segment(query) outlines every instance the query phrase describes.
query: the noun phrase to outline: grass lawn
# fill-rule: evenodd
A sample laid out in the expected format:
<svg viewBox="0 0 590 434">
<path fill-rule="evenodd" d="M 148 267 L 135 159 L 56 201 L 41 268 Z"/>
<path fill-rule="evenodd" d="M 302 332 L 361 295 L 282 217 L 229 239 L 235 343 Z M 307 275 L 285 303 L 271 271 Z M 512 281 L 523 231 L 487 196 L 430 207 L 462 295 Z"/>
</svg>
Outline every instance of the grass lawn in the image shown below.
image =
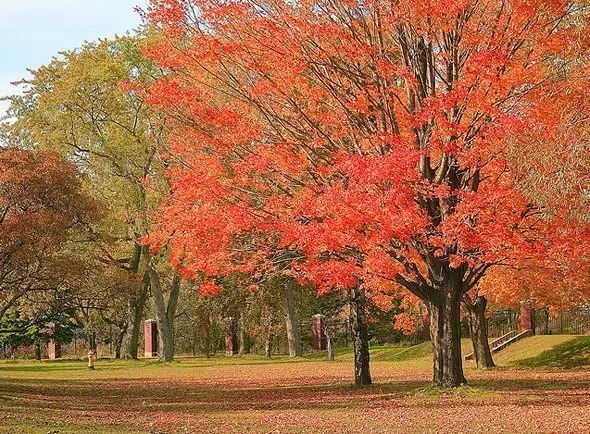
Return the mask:
<svg viewBox="0 0 590 434">
<path fill-rule="evenodd" d="M 372 349 L 372 372 L 375 384 L 367 388 L 356 388 L 351 385 L 352 357 L 350 351 L 341 351 L 335 362 L 324 361 L 320 353 L 292 360 L 282 356 L 269 360 L 256 356 L 204 359 L 182 359 L 169 365 L 164 363 L 99 360 L 96 371 L 87 371 L 84 361 L 30 362 L 0 362 L 0 433 L 177 433 L 278 432 L 301 433 L 332 432 L 358 433 L 491 432 L 590 432 L 590 337 L 560 336 L 535 336 L 517 343 L 497 355 L 500 368 L 482 372 L 475 371 L 472 363 L 466 363 L 466 374 L 471 384 L 451 393 L 434 390 L 429 386 L 430 372 L 429 344 L 408 348 L 383 347 Z"/>
</svg>

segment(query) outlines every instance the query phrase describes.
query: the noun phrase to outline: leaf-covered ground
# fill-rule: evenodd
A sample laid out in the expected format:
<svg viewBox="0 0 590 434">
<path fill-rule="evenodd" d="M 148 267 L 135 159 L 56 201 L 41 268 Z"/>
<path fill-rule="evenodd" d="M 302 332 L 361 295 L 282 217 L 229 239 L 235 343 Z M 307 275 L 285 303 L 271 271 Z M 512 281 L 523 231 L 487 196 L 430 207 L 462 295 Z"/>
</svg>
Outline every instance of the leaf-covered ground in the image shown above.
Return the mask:
<svg viewBox="0 0 590 434">
<path fill-rule="evenodd" d="M 351 387 L 351 355 L 345 351 L 333 362 L 322 361 L 317 355 L 294 361 L 278 357 L 270 361 L 256 356 L 206 359 L 182 359 L 173 363 L 99 361 L 96 371 L 87 371 L 83 362 L 0 362 L 0 432 L 28 433 L 119 432 L 170 433 L 284 432 L 295 433 L 338 432 L 348 433 L 499 432 L 590 432 L 590 337 L 539 336 L 515 344 L 497 356 L 501 368 L 479 373 L 469 363 L 466 368 L 470 385 L 451 393 L 444 393 L 429 387 L 430 362 L 423 349 L 378 348 L 373 351 L 374 361 L 372 368 L 375 384 L 367 388 Z"/>
</svg>

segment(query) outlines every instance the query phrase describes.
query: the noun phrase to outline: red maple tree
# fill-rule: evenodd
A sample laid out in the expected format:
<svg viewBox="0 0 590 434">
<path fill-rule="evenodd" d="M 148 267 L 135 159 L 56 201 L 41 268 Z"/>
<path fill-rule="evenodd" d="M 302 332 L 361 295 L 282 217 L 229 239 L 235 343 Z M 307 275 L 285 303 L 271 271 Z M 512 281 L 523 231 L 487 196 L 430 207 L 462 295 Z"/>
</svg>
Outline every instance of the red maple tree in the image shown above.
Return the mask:
<svg viewBox="0 0 590 434">
<path fill-rule="evenodd" d="M 79 278 L 80 262 L 72 252 L 67 249 L 69 241 L 85 231 L 100 215 L 100 206 L 83 190 L 83 179 L 76 166 L 66 161 L 54 152 L 37 152 L 9 147 L 0 148 L 0 320 L 10 308 L 31 294 L 48 292 L 73 286 Z"/>
<path fill-rule="evenodd" d="M 362 337 L 364 297 L 389 285 L 404 288 L 428 305 L 434 353 L 433 384 L 451 388 L 465 382 L 462 368 L 459 324 L 461 299 L 494 266 L 513 266 L 544 256 L 559 243 L 565 250 L 569 240 L 588 237 L 586 229 L 558 206 L 549 208 L 528 191 L 522 180 L 550 176 L 541 158 L 533 157 L 525 168 L 514 155 L 515 148 L 528 155 L 546 155 L 547 144 L 567 154 L 568 144 L 560 140 L 570 121 L 553 101 L 572 98 L 567 93 L 584 92 L 587 70 L 580 54 L 588 49 L 586 10 L 581 4 L 558 0 L 473 1 L 351 1 L 287 2 L 281 1 L 153 0 L 146 14 L 164 36 L 146 52 L 170 73 L 149 90 L 149 101 L 174 119 L 169 144 L 172 158 L 169 175 L 173 189 L 169 202 L 160 210 L 160 230 L 149 239 L 154 248 L 170 242 L 173 262 L 186 277 L 223 275 L 239 269 L 255 273 L 288 262 L 287 271 L 318 284 L 319 291 L 341 289 L 349 291 L 355 339 L 356 382 L 369 383 L 368 348 Z M 587 173 L 570 194 L 582 195 Z"/>
</svg>

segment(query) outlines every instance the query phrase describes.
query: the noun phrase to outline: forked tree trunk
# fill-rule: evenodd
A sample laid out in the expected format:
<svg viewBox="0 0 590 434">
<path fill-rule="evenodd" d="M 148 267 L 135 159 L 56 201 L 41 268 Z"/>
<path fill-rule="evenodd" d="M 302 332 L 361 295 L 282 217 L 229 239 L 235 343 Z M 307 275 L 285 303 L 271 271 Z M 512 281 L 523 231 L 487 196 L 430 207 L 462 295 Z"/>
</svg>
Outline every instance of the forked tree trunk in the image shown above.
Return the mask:
<svg viewBox="0 0 590 434">
<path fill-rule="evenodd" d="M 120 359 L 121 357 L 123 340 L 128 328 L 126 324 L 117 334 L 114 345 L 115 353 L 115 359 Z"/>
<path fill-rule="evenodd" d="M 285 284 L 285 288 L 284 301 L 283 299 L 288 344 L 289 356 L 294 357 L 303 355 L 300 343 L 299 332 L 297 323 L 297 319 L 294 307 L 294 293 L 295 279 L 288 279 Z"/>
<path fill-rule="evenodd" d="M 148 288 L 148 284 L 143 284 L 137 297 L 134 297 L 129 306 L 130 322 L 130 326 L 127 334 L 125 348 L 125 358 L 137 360 L 138 359 L 139 345 L 139 340 L 142 324 L 144 308 L 147 300 Z"/>
<path fill-rule="evenodd" d="M 156 315 L 158 320 L 158 329 L 160 341 L 160 346 L 161 350 L 159 359 L 163 361 L 169 362 L 174 360 L 173 330 L 172 329 L 167 321 L 163 320 L 161 316 Z"/>
<path fill-rule="evenodd" d="M 443 387 L 448 388 L 457 387 L 466 383 L 463 371 L 461 351 L 460 308 L 460 297 L 461 291 L 452 289 L 435 302 L 430 303 L 429 307 L 430 313 L 430 326 L 431 338 L 433 346 L 433 385 L 436 387 Z"/>
<path fill-rule="evenodd" d="M 473 302 L 466 300 L 464 305 L 468 314 L 468 318 L 470 330 L 470 335 L 473 347 L 476 364 L 479 369 L 487 369 L 495 367 L 488 339 L 487 327 L 485 315 L 487 304 L 487 299 L 483 296 L 477 296 Z"/>
<path fill-rule="evenodd" d="M 137 360 L 139 349 L 139 339 L 143 321 L 143 315 L 148 295 L 149 283 L 149 276 L 147 272 L 144 272 L 143 279 L 136 295 L 129 300 L 128 305 L 129 325 L 128 330 L 124 338 L 125 358 Z M 130 264 L 130 271 L 138 273 L 142 254 L 146 249 L 138 244 L 136 244 L 133 258 Z"/>
<path fill-rule="evenodd" d="M 180 278 L 176 273 L 173 277 L 167 306 L 162 291 L 160 280 L 157 272 L 152 264 L 148 264 L 148 269 L 151 288 L 155 303 L 156 317 L 158 324 L 158 333 L 160 340 L 160 360 L 168 362 L 174 360 L 174 321 L 180 286 Z"/>
<path fill-rule="evenodd" d="M 352 336 L 354 353 L 354 364 L 355 382 L 356 386 L 369 385 L 372 383 L 370 372 L 370 361 L 369 350 L 368 333 L 365 315 L 365 297 L 361 289 L 357 287 L 352 287 L 349 292 L 350 318 Z"/>
</svg>

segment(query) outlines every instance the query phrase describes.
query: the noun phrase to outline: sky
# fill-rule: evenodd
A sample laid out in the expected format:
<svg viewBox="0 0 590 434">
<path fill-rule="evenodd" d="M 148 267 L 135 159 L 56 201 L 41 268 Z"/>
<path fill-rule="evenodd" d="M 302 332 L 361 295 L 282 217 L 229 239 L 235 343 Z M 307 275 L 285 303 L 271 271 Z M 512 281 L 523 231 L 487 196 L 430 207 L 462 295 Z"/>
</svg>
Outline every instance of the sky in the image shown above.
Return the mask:
<svg viewBox="0 0 590 434">
<path fill-rule="evenodd" d="M 9 83 L 27 76 L 27 68 L 36 68 L 50 61 L 58 52 L 80 46 L 83 42 L 124 33 L 140 25 L 140 18 L 133 8 L 138 5 L 145 6 L 145 0 L 0 0 L 0 92 L 0 96 L 15 93 L 15 88 Z M 4 113 L 7 104 L 0 102 L 0 116 Z"/>
</svg>

